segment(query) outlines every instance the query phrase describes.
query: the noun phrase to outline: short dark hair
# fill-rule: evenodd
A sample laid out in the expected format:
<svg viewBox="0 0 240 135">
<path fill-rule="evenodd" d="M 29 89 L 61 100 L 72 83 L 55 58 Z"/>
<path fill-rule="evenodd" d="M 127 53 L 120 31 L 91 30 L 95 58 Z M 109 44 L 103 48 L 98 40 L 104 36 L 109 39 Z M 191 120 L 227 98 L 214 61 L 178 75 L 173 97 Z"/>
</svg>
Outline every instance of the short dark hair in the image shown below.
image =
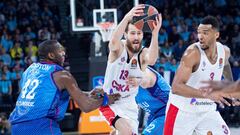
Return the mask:
<svg viewBox="0 0 240 135">
<path fill-rule="evenodd" d="M 64 51 L 64 47 L 56 40 L 48 40 L 44 41 L 39 44 L 38 51 L 39 59 L 41 60 L 48 59 L 48 53 L 54 53 L 58 48 L 62 48 Z"/>
<path fill-rule="evenodd" d="M 209 16 L 211 15 L 205 17 L 201 20 L 200 24 L 203 24 L 208 25 L 208 24 L 212 25 L 212 28 L 217 29 L 215 30 L 219 31 L 219 26 L 220 28 L 218 20 L 216 20 L 218 19 L 213 16 Z"/>
</svg>

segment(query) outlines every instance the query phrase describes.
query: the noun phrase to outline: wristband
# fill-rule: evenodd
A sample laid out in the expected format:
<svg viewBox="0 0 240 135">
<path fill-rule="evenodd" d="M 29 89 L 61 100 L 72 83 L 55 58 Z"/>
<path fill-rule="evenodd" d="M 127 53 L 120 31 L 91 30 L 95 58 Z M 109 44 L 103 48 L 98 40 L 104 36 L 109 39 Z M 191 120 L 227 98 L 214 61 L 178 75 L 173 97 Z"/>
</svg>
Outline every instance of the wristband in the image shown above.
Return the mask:
<svg viewBox="0 0 240 135">
<path fill-rule="evenodd" d="M 109 102 L 109 99 L 106 93 L 103 94 L 103 99 L 102 106 L 107 106 Z"/>
</svg>

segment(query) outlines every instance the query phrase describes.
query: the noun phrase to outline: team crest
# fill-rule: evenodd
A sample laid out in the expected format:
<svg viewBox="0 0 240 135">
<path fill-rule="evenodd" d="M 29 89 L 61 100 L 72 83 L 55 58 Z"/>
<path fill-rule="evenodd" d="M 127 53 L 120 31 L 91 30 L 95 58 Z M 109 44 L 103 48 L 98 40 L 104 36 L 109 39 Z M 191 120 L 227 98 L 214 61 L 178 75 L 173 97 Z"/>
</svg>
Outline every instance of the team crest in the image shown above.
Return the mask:
<svg viewBox="0 0 240 135">
<path fill-rule="evenodd" d="M 131 62 L 131 67 L 133 68 L 137 67 L 137 60 L 135 59 L 134 58 Z"/>
<path fill-rule="evenodd" d="M 219 69 L 223 67 L 223 58 L 220 58 L 219 61 Z"/>
</svg>

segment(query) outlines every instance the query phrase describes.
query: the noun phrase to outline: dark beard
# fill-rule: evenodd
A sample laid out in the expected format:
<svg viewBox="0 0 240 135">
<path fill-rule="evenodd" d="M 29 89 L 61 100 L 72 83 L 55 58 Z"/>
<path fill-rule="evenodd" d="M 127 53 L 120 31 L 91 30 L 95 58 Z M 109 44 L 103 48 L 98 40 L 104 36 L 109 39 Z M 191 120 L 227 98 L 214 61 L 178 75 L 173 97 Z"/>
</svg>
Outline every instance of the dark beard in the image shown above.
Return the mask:
<svg viewBox="0 0 240 135">
<path fill-rule="evenodd" d="M 207 48 L 200 48 L 205 51 L 209 49 L 209 47 L 205 47 Z"/>
<path fill-rule="evenodd" d="M 131 43 L 127 38 L 126 42 L 127 41 L 126 45 L 129 51 L 133 53 L 138 53 L 139 52 L 141 47 L 140 48 L 141 43 L 139 43 L 139 45 L 138 49 L 134 49 L 131 45 Z"/>
</svg>

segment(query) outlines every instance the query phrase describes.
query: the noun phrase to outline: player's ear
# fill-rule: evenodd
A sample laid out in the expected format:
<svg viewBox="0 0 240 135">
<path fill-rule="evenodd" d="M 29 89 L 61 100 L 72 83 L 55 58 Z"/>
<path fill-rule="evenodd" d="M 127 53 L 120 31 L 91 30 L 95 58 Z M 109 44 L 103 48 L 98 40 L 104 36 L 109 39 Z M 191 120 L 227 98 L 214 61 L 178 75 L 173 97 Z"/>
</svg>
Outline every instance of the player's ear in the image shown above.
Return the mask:
<svg viewBox="0 0 240 135">
<path fill-rule="evenodd" d="M 48 53 L 48 57 L 50 60 L 55 58 L 55 57 L 54 53 Z"/>
<path fill-rule="evenodd" d="M 218 33 L 217 31 L 215 34 L 216 39 L 218 39 L 220 35 L 219 31 Z"/>
</svg>

